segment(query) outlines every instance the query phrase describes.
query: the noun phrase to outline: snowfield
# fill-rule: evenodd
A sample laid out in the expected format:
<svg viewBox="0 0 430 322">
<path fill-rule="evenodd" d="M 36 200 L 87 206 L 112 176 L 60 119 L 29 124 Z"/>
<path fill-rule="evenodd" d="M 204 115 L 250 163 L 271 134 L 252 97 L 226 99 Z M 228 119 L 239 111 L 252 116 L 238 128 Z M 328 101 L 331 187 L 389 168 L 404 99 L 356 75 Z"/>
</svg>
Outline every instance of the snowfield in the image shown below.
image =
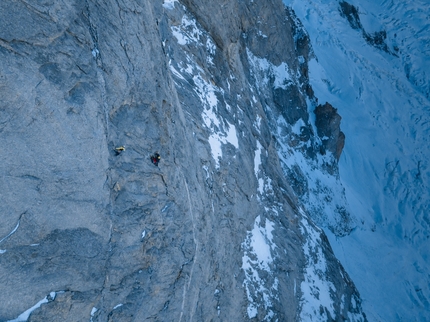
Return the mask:
<svg viewBox="0 0 430 322">
<path fill-rule="evenodd" d="M 347 237 L 337 238 L 324 226 L 335 253 L 355 283 L 363 300 L 363 307 L 369 321 L 430 321 L 430 299 L 429 278 L 430 256 L 429 242 L 430 232 L 430 182 L 429 159 L 430 153 L 428 141 L 430 129 L 430 22 L 428 18 L 430 3 L 426 1 L 403 2 L 399 1 L 347 1 L 357 9 L 360 28 L 354 28 L 347 15 L 341 13 L 339 2 L 320 0 L 283 0 L 286 5 L 292 7 L 309 34 L 316 58 L 310 63 L 310 82 L 320 103 L 330 102 L 342 117 L 341 128 L 346 136 L 345 147 L 339 162 L 340 180 L 345 190 L 348 207 L 357 224 L 355 230 Z M 382 43 L 372 44 L 366 37 L 378 34 L 387 35 Z"/>
</svg>

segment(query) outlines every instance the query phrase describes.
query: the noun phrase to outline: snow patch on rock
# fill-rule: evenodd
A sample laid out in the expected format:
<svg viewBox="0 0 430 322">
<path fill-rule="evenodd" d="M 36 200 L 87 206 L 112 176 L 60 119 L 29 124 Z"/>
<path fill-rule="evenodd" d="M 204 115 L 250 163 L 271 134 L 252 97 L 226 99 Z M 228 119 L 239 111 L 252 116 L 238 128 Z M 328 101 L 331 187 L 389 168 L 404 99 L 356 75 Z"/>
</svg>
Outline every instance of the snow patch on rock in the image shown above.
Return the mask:
<svg viewBox="0 0 430 322">
<path fill-rule="evenodd" d="M 32 307 L 27 310 L 21 314 L 15 319 L 7 321 L 8 322 L 23 322 L 28 320 L 32 312 L 39 308 L 41 305 L 52 301 L 55 300 L 56 294 L 56 292 L 51 292 L 50 294 L 43 299 L 41 300 Z"/>
<path fill-rule="evenodd" d="M 218 100 L 215 93 L 221 91 L 213 85 L 207 82 L 199 75 L 193 77 L 193 79 L 196 85 L 195 91 L 203 105 L 202 117 L 204 124 L 211 132 L 208 140 L 210 144 L 212 155 L 216 163 L 216 167 L 219 168 L 219 160 L 222 156 L 222 144 L 231 143 L 237 150 L 239 147 L 237 133 L 235 126 L 227 121 L 223 122 L 217 116 L 217 110 Z"/>
<path fill-rule="evenodd" d="M 327 278 L 327 263 L 321 245 L 320 232 L 318 231 L 309 224 L 307 219 L 304 216 L 301 222 L 301 232 L 306 238 L 303 248 L 307 263 L 304 272 L 304 280 L 301 284 L 302 297 L 301 302 L 301 310 L 300 317 L 302 321 L 328 321 L 329 317 L 326 312 L 327 309 L 332 319 L 336 319 L 336 315 L 330 294 L 336 292 L 334 285 Z"/>
<path fill-rule="evenodd" d="M 171 26 L 172 33 L 175 37 L 180 45 L 195 44 L 200 44 L 200 37 L 202 36 L 203 32 L 198 28 L 196 20 L 184 14 L 182 18 L 180 26 Z"/>
<path fill-rule="evenodd" d="M 258 182 L 258 191 L 261 195 L 263 193 L 264 185 L 264 179 L 259 176 L 261 161 L 261 157 L 262 147 L 259 141 L 257 141 L 257 148 L 255 152 L 254 161 L 254 171 L 256 178 Z"/>
<path fill-rule="evenodd" d="M 329 152 L 324 155 L 319 155 L 314 159 L 306 158 L 303 153 L 289 146 L 282 136 L 281 129 L 287 125 L 283 118 L 278 118 L 278 131 L 277 135 L 279 144 L 278 155 L 285 173 L 296 173 L 298 180 L 304 181 L 297 183 L 303 187 L 303 194 L 300 199 L 312 215 L 312 220 L 321 227 L 328 227 L 338 235 L 344 235 L 350 233 L 357 224 L 355 217 L 351 216 L 349 210 L 349 205 L 346 199 L 344 188 L 340 180 L 337 176 L 331 174 L 324 170 L 325 165 L 333 163 L 334 156 Z M 292 128 L 298 131 L 304 123 L 301 118 Z"/>
<path fill-rule="evenodd" d="M 270 80 L 273 79 L 273 87 L 285 89 L 293 81 L 288 65 L 284 62 L 277 66 L 271 63 L 265 58 L 260 58 L 254 55 L 251 51 L 247 49 L 247 55 L 249 61 L 253 67 L 253 72 L 258 73 L 256 78 L 261 80 L 261 85 L 268 85 Z"/>
<path fill-rule="evenodd" d="M 297 134 L 295 135 L 300 135 L 301 133 L 302 127 L 305 127 L 306 125 L 302 118 L 300 118 L 292 127 L 292 133 Z"/>
<path fill-rule="evenodd" d="M 178 0 L 164 0 L 163 5 L 164 8 L 167 9 L 171 10 L 174 9 L 175 3 L 176 2 L 178 2 Z"/>
<path fill-rule="evenodd" d="M 246 238 L 242 245 L 245 251 L 242 260 L 242 267 L 246 277 L 244 283 L 248 298 L 248 304 L 247 311 L 249 319 L 257 317 L 258 309 L 261 305 L 267 313 L 263 320 L 268 321 L 275 313 L 271 310 L 272 304 L 272 299 L 277 297 L 278 281 L 276 277 L 271 284 L 267 285 L 268 279 L 261 277 L 266 274 L 273 275 L 272 268 L 271 268 L 273 260 L 272 253 L 275 247 L 272 234 L 274 227 L 274 223 L 266 219 L 264 227 L 261 226 L 261 218 L 259 215 L 255 220 L 253 229 L 248 233 Z"/>
</svg>

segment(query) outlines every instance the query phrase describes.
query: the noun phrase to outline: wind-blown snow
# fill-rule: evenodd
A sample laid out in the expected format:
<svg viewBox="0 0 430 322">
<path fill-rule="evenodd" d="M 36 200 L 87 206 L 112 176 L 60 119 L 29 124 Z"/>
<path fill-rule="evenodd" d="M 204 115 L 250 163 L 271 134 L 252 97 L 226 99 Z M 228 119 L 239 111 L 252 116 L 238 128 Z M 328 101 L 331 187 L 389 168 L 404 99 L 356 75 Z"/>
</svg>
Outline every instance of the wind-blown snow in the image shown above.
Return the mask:
<svg viewBox="0 0 430 322">
<path fill-rule="evenodd" d="M 212 39 L 208 37 L 206 41 L 206 49 L 209 54 L 207 57 L 207 61 L 209 63 L 207 64 L 214 65 L 213 61 L 213 57 L 214 57 L 216 52 L 216 48 L 215 44 L 212 40 Z"/>
<path fill-rule="evenodd" d="M 184 77 L 182 76 L 180 72 L 178 72 L 174 66 L 173 67 L 170 61 L 169 64 L 170 62 L 169 66 L 172 73 L 178 78 L 184 81 L 186 81 Z"/>
<path fill-rule="evenodd" d="M 258 132 L 259 133 L 260 133 L 261 121 L 262 119 L 260 115 L 257 115 L 257 118 L 255 122 L 254 123 L 254 127 Z M 255 100 L 254 103 L 256 102 L 254 95 L 253 98 Z"/>
<path fill-rule="evenodd" d="M 246 238 L 242 245 L 244 251 L 244 255 L 242 259 L 242 267 L 246 277 L 244 283 L 248 298 L 248 303 L 247 312 L 250 319 L 257 317 L 259 307 L 263 306 L 266 314 L 262 319 L 264 321 L 271 321 L 274 315 L 272 308 L 273 301 L 278 299 L 278 286 L 279 282 L 277 278 L 273 276 L 273 265 L 274 253 L 276 246 L 273 240 L 273 232 L 276 225 L 266 217 L 263 228 L 261 221 L 261 216 L 257 216 L 254 223 L 254 228 L 248 233 Z M 272 180 L 265 174 L 264 167 L 261 167 L 262 161 L 262 154 L 266 153 L 260 143 L 257 139 L 254 160 L 254 173 L 258 182 L 257 193 L 257 199 L 261 205 L 268 205 L 262 202 L 264 198 L 273 198 L 273 193 Z M 264 206 L 264 213 L 277 216 L 282 209 L 282 206 L 274 204 L 270 207 Z"/>
<path fill-rule="evenodd" d="M 237 150 L 239 147 L 238 138 L 236 130 L 236 127 L 232 124 L 231 124 L 227 121 L 226 120 L 227 125 L 226 136 L 224 139 L 224 144 L 229 143 L 235 147 Z"/>
<path fill-rule="evenodd" d="M 284 118 L 279 118 L 278 123 L 278 143 L 281 148 L 277 151 L 285 172 L 295 167 L 299 167 L 302 174 L 307 181 L 307 190 L 301 201 L 306 205 L 308 212 L 313 214 L 312 218 L 314 222 L 323 227 L 328 227 L 338 233 L 338 235 L 343 235 L 350 232 L 356 225 L 356 219 L 352 216 L 347 217 L 342 214 L 349 212 L 349 206 L 345 197 L 345 191 L 338 177 L 332 175 L 323 170 L 323 165 L 332 162 L 333 156 L 329 153 L 323 156 L 319 155 L 316 160 L 311 160 L 307 158 L 300 152 L 290 147 L 287 142 L 284 142 L 281 131 L 285 122 Z M 292 127 L 298 129 L 297 124 L 301 125 L 301 119 Z"/>
<path fill-rule="evenodd" d="M 430 2 L 420 0 L 411 2 L 389 1 L 352 0 L 347 2 L 357 7 L 364 31 L 368 34 L 386 30 L 386 51 L 369 44 L 363 37 L 363 31 L 351 28 L 347 19 L 341 16 L 338 2 L 318 0 L 283 0 L 292 7 L 308 32 L 318 63 L 315 59 L 309 64 L 310 82 L 320 103 L 327 101 L 334 105 L 342 117 L 341 127 L 346 136 L 346 144 L 339 163 L 340 180 L 345 192 L 349 209 L 360 224 L 348 237 L 337 238 L 328 230 L 327 234 L 336 254 L 355 283 L 362 297 L 364 310 L 370 321 L 430 321 L 430 287 L 428 281 L 428 268 L 430 264 L 430 249 L 428 245 L 430 233 L 430 172 L 429 168 L 430 94 L 430 25 L 428 19 Z"/>
<path fill-rule="evenodd" d="M 255 221 L 254 229 L 252 230 L 250 235 L 248 235 L 249 239 L 249 243 L 248 246 L 250 246 L 255 255 L 260 266 L 266 270 L 270 270 L 269 265 L 273 260 L 270 252 L 271 246 L 268 242 L 272 243 L 272 237 L 273 225 L 270 221 L 266 220 L 266 227 L 260 227 L 260 217 L 257 217 Z"/>
</svg>

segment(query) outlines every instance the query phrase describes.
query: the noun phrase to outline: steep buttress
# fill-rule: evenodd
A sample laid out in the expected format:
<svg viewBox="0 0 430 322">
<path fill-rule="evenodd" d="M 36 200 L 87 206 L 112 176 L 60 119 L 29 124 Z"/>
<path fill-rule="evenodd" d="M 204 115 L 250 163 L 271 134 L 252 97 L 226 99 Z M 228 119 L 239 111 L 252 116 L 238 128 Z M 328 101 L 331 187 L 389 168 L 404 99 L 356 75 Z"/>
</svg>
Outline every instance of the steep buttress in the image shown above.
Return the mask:
<svg viewBox="0 0 430 322">
<path fill-rule="evenodd" d="M 322 320 L 364 320 L 358 292 L 333 254 L 324 233 L 313 224 L 284 173 L 281 165 L 278 121 L 282 118 L 297 142 L 313 141 L 311 148 L 299 150 L 311 158 L 320 150 L 320 142 L 309 118 L 307 100 L 313 99 L 307 80 L 308 41 L 293 13 L 285 9 L 281 1 L 255 1 L 215 3 L 208 1 L 77 1 L 71 2 L 48 1 L 43 4 L 1 3 L 0 47 L 1 65 L 0 91 L 2 95 L 0 135 L 7 146 L 13 147 L 0 166 L 2 195 L 0 234 L 0 276 L 3 291 L 0 295 L 0 320 L 12 320 L 43 299 L 28 320 L 155 321 L 248 321 L 297 321 L 313 317 Z M 159 167 L 154 166 L 148 157 L 157 150 L 161 156 Z M 304 126 L 294 133 L 294 126 L 301 118 Z M 114 151 L 119 145 L 126 149 L 118 154 Z"/>
</svg>

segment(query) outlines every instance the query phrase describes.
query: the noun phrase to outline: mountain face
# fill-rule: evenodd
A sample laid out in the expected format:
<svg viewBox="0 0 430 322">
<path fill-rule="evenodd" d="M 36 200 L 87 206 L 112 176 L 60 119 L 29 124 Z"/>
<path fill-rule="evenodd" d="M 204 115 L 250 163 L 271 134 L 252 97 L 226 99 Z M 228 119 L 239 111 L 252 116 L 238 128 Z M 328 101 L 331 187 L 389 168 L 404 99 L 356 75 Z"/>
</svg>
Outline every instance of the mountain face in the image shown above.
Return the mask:
<svg viewBox="0 0 430 322">
<path fill-rule="evenodd" d="M 338 158 L 343 144 L 338 142 L 340 118 L 328 104 L 318 113 L 320 126 L 316 131 L 310 121 L 308 107 L 317 104 L 307 80 L 307 62 L 311 53 L 307 36 L 295 16 L 280 1 L 214 4 L 210 2 L 91 1 L 55 2 L 46 1 L 42 3 L 6 2 L 1 3 L 1 138 L 6 147 L 1 165 L 2 181 L 0 278 L 2 282 L 0 320 L 54 321 L 231 320 L 301 320 L 313 317 L 324 320 L 365 320 L 358 291 L 333 254 L 325 234 L 311 222 L 283 171 L 278 155 L 280 144 L 287 144 L 312 160 L 327 150 Z M 158 167 L 150 162 L 150 155 L 157 151 L 162 155 Z M 326 165 L 336 173 L 336 162 L 332 157 Z M 337 133 L 324 140 L 319 135 Z"/>
<path fill-rule="evenodd" d="M 304 1 L 284 0 L 285 4 L 293 9 L 307 31 L 316 58 L 309 61 L 309 80 L 316 97 L 333 105 L 342 117 L 341 127 L 346 137 L 344 149 L 338 163 L 339 180 L 332 180 L 317 175 L 308 177 L 308 186 L 327 186 L 333 190 L 344 191 L 344 198 L 338 199 L 337 204 L 342 205 L 349 215 L 351 231 L 341 237 L 325 220 L 315 219 L 327 234 L 336 255 L 342 263 L 360 292 L 367 318 L 372 321 L 428 321 L 430 309 L 429 262 L 430 210 L 430 176 L 428 160 L 430 153 L 428 144 L 430 103 L 429 99 L 430 79 L 429 70 L 430 62 L 429 47 L 430 39 L 428 13 L 430 6 L 429 1 L 418 1 L 411 3 L 396 1 L 338 1 L 310 0 Z M 315 202 L 312 198 L 301 198 L 309 210 Z M 330 203 L 320 199 L 322 206 L 329 210 Z"/>
<path fill-rule="evenodd" d="M 0 249 L 0 321 L 346 321 L 367 321 L 364 305 L 354 282 L 368 294 L 362 274 L 338 252 L 338 240 L 349 242 L 357 231 L 374 226 L 351 206 L 350 191 L 342 163 L 346 150 L 350 159 L 355 140 L 351 127 L 344 128 L 346 110 L 329 76 L 322 80 L 312 77 L 325 60 L 306 15 L 296 2 L 246 0 L 217 3 L 205 0 L 126 1 L 50 0 L 33 3 L 18 1 L 0 2 L 0 136 L 5 148 L 1 162 Z M 396 58 L 401 50 L 386 45 L 388 34 L 371 32 L 361 21 L 357 4 L 335 3 L 335 13 L 368 45 Z M 157 167 L 149 159 L 156 151 L 162 157 Z M 331 249 L 329 238 L 346 267 L 346 271 Z M 426 164 L 423 159 L 417 168 L 424 174 Z M 329 96 L 321 88 L 323 82 L 331 91 Z M 393 164 L 387 168 L 400 171 Z"/>
</svg>

